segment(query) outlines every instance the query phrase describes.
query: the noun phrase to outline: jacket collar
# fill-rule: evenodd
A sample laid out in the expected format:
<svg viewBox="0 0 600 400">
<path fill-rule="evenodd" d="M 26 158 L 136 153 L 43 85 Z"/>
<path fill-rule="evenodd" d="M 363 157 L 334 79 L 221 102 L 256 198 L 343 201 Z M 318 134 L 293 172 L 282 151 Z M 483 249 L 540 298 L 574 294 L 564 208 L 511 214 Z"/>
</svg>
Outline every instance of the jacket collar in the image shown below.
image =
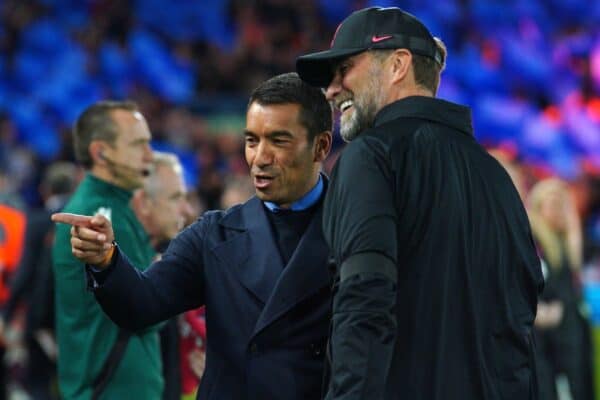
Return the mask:
<svg viewBox="0 0 600 400">
<path fill-rule="evenodd" d="M 255 326 L 254 334 L 258 334 L 268 326 L 299 303 L 313 295 L 324 287 L 330 285 L 330 277 L 327 265 L 329 250 L 322 233 L 322 221 L 323 205 L 321 204 L 318 208 L 292 256 L 288 263 L 276 282 L 271 295 L 266 304 Z"/>
<path fill-rule="evenodd" d="M 265 305 L 255 327 L 255 334 L 257 334 L 299 303 L 331 283 L 327 264 L 329 251 L 322 233 L 322 204 L 318 207 L 288 264 L 284 265 L 276 245 L 266 213 L 268 212 L 263 205 L 261 200 L 254 196 L 244 204 L 230 209 L 219 223 L 223 228 L 240 231 L 228 240 L 217 245 L 212 250 L 222 261 L 232 268 L 241 284 Z M 324 176 L 325 191 L 329 181 Z"/>
<path fill-rule="evenodd" d="M 277 248 L 265 210 L 261 200 L 254 196 L 244 204 L 230 209 L 218 223 L 225 228 L 240 232 L 229 236 L 225 242 L 218 243 L 212 250 L 228 267 L 234 269 L 236 277 L 261 303 L 266 303 L 279 276 L 284 267 L 282 259 Z"/>
<path fill-rule="evenodd" d="M 121 199 L 126 202 L 130 200 L 134 192 L 122 188 L 99 178 L 91 173 L 88 172 L 84 178 L 84 182 L 89 185 L 93 186 L 95 190 L 101 193 L 109 193 L 113 196 Z"/>
<path fill-rule="evenodd" d="M 253 196 L 243 204 L 239 206 L 235 206 L 228 210 L 219 222 L 220 225 L 226 228 L 238 230 L 247 230 L 261 228 L 265 221 L 268 225 L 268 220 L 266 220 L 266 215 L 264 222 L 261 218 L 257 218 L 259 214 L 265 211 L 261 200 L 257 196 Z"/>
<path fill-rule="evenodd" d="M 378 113 L 375 118 L 374 126 L 377 127 L 399 118 L 416 118 L 431 121 L 445 125 L 465 133 L 470 136 L 473 136 L 472 120 L 470 108 L 433 97 L 417 96 L 411 96 L 396 101 L 383 107 Z"/>
</svg>

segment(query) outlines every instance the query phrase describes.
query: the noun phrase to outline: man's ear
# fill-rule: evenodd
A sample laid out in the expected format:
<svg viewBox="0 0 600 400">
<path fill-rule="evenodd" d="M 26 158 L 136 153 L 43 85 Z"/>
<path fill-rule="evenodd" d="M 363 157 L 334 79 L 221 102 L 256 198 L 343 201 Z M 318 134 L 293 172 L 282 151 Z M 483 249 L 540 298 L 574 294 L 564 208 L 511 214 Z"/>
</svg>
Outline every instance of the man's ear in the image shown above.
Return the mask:
<svg viewBox="0 0 600 400">
<path fill-rule="evenodd" d="M 106 143 L 101 141 L 95 140 L 90 143 L 89 148 L 89 153 L 92 160 L 93 164 L 101 164 L 105 163 L 104 153 L 105 151 Z"/>
<path fill-rule="evenodd" d="M 325 131 L 316 135 L 314 139 L 314 162 L 321 162 L 325 160 L 330 152 L 332 143 L 332 133 L 329 131 Z"/>
<path fill-rule="evenodd" d="M 397 83 L 402 81 L 406 79 L 410 72 L 412 67 L 412 54 L 409 50 L 405 49 L 396 49 L 393 53 L 390 59 L 391 64 L 392 78 L 392 83 Z"/>
</svg>

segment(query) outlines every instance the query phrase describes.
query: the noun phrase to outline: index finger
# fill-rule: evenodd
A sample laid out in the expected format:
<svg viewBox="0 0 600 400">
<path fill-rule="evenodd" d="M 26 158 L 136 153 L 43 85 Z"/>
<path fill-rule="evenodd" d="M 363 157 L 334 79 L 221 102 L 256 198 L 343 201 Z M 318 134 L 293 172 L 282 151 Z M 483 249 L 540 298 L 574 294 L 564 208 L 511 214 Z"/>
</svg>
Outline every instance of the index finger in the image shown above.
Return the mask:
<svg viewBox="0 0 600 400">
<path fill-rule="evenodd" d="M 89 227 L 91 224 L 92 216 L 88 216 L 70 213 L 54 213 L 51 217 L 51 221 L 56 222 L 63 223 L 81 227 Z"/>
</svg>

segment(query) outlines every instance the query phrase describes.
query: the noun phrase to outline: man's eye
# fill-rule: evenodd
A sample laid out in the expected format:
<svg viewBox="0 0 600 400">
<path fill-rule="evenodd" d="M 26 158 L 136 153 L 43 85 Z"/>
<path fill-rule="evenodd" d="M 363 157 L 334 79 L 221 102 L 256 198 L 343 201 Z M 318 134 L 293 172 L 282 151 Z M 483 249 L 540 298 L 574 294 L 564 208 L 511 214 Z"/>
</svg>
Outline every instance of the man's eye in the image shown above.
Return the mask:
<svg viewBox="0 0 600 400">
<path fill-rule="evenodd" d="M 338 71 L 340 75 L 345 75 L 349 68 L 350 67 L 349 64 L 345 63 L 343 63 L 339 66 Z"/>
<path fill-rule="evenodd" d="M 246 137 L 245 140 L 247 144 L 252 144 L 256 143 L 256 139 L 252 137 Z"/>
</svg>

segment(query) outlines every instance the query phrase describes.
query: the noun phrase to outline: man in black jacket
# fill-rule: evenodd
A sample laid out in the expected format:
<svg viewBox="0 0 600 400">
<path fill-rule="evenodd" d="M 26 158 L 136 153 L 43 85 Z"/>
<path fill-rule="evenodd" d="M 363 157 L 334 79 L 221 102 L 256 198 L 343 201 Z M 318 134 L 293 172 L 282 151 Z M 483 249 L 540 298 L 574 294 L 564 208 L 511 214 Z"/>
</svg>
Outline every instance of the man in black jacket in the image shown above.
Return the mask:
<svg viewBox="0 0 600 400">
<path fill-rule="evenodd" d="M 397 8 L 368 8 L 352 14 L 338 27 L 329 50 L 300 57 L 297 61 L 299 76 L 310 84 L 326 88 L 326 96 L 341 113 L 341 136 L 349 142 L 334 169 L 324 208 L 324 231 L 337 265 L 337 282 L 334 289 L 333 324 L 330 345 L 332 375 L 326 399 L 481 400 L 537 400 L 532 328 L 538 296 L 543 280 L 525 211 L 518 194 L 503 168 L 475 142 L 468 108 L 435 98 L 446 57 L 446 48 L 419 20 Z"/>
</svg>

